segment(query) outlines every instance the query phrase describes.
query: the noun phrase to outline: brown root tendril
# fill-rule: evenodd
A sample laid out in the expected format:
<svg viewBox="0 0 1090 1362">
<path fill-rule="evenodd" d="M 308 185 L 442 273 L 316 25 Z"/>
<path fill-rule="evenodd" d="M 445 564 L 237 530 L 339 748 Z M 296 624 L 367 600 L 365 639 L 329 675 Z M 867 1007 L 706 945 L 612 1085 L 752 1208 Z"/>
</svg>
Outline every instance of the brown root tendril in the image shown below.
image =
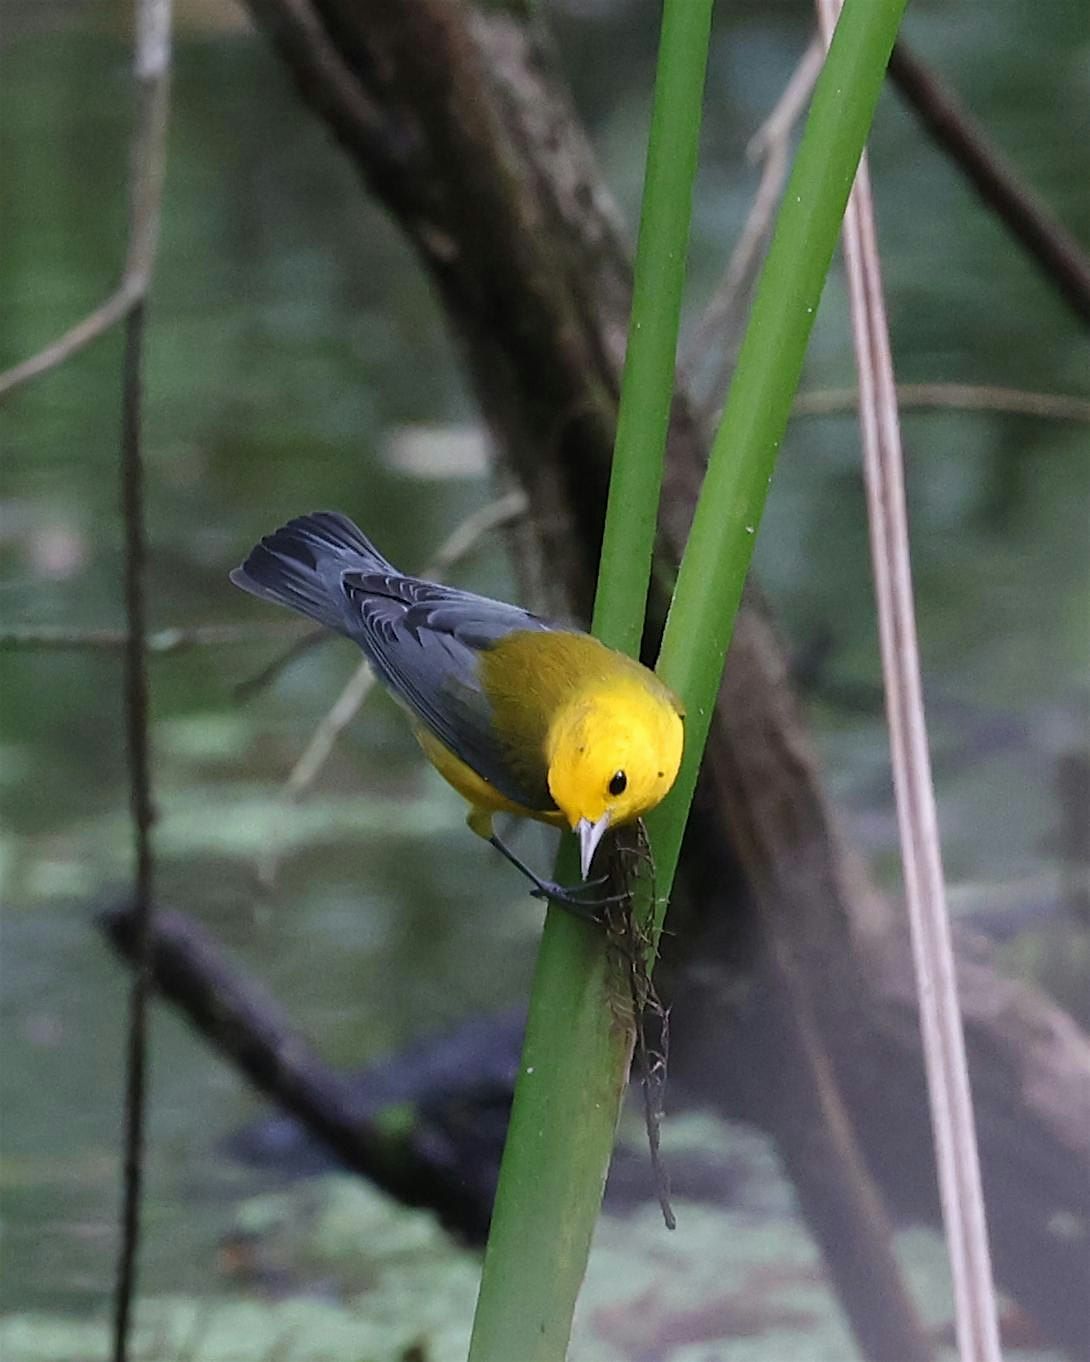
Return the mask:
<svg viewBox="0 0 1090 1362">
<path fill-rule="evenodd" d="M 650 893 L 647 897 L 649 919 L 657 903 L 654 861 L 642 819 L 618 831 L 611 842 L 610 879 L 626 895 L 623 900 L 604 909 L 603 918 L 610 951 L 628 983 L 626 1004 L 631 1008 L 630 1020 L 634 1031 L 633 1056 L 642 1089 L 646 1133 L 656 1194 L 667 1228 L 674 1229 L 677 1223 L 670 1201 L 669 1175 L 661 1156 L 660 1139 L 668 1065 L 669 1039 L 669 1013 L 654 988 L 651 971 L 656 951 L 647 923 L 636 912 L 637 886 L 644 875 L 650 880 Z"/>
</svg>

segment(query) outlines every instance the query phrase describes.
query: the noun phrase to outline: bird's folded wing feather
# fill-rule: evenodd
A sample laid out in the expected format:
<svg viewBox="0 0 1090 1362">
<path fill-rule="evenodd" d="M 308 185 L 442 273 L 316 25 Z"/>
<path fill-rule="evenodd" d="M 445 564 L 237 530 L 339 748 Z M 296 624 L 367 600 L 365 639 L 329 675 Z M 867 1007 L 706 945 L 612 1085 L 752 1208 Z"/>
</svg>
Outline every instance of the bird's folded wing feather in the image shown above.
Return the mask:
<svg viewBox="0 0 1090 1362">
<path fill-rule="evenodd" d="M 547 809 L 553 804 L 547 785 L 544 754 L 517 753 L 496 731 L 491 705 L 481 686 L 479 654 L 515 631 L 548 631 L 552 626 L 521 608 L 435 583 L 396 574 L 347 572 L 341 577 L 349 631 L 387 686 L 444 745 L 507 798 L 533 811 Z"/>
</svg>

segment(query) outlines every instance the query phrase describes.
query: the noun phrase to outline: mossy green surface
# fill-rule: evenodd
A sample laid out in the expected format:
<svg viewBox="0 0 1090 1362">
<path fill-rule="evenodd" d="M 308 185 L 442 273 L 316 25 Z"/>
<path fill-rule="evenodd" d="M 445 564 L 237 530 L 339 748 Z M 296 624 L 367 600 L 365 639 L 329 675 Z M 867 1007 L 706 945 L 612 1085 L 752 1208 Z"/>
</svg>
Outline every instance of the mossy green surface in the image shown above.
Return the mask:
<svg viewBox="0 0 1090 1362">
<path fill-rule="evenodd" d="M 221 1289 L 201 1297 L 162 1293 L 142 1300 L 137 1313 L 132 1355 L 139 1362 L 441 1362 L 464 1362 L 478 1274 L 478 1256 L 453 1244 L 427 1213 L 407 1211 L 348 1175 L 332 1175 L 244 1202 L 220 1244 Z M 791 1200 L 762 1141 L 742 1130 L 696 1115 L 679 1121 L 668 1142 L 676 1155 L 696 1148 L 744 1163 L 747 1172 L 730 1211 L 679 1200 L 679 1232 L 666 1234 L 657 1207 L 649 1203 L 627 1215 L 605 1214 L 599 1224 L 571 1343 L 570 1362 L 630 1362 L 652 1356 L 659 1362 L 842 1362 L 855 1356 L 849 1333 L 825 1279 L 818 1254 L 794 1216 Z M 89 1320 L 39 1312 L 10 1314 L 0 1322 L 0 1354 L 6 1362 L 104 1362 L 109 1348 L 106 1317 Z M 944 1258 L 936 1235 L 920 1230 L 898 1235 L 898 1254 L 938 1345 L 937 1362 L 954 1362 L 949 1346 L 951 1309 Z M 1018 1362 L 1062 1362 L 1054 1352 L 1018 1350 Z"/>
</svg>

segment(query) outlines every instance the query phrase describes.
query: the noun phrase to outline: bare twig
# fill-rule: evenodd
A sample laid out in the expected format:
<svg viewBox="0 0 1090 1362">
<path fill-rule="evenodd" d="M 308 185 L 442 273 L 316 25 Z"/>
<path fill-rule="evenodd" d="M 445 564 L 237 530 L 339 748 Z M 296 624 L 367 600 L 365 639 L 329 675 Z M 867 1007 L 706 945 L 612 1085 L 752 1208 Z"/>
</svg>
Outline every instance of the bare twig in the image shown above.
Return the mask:
<svg viewBox="0 0 1090 1362">
<path fill-rule="evenodd" d="M 1090 321 L 1090 260 L 1074 238 L 1060 225 L 1040 198 L 1021 181 L 955 97 L 902 41 L 898 41 L 890 60 L 889 75 L 937 143 L 956 162 L 980 196 L 1027 251 L 1083 322 Z"/>
<path fill-rule="evenodd" d="M 0 374 L 0 400 L 24 384 L 59 366 L 132 313 L 144 300 L 150 279 L 158 233 L 162 178 L 165 161 L 158 148 L 149 156 L 150 147 L 139 153 L 142 164 L 135 168 L 132 192 L 130 243 L 121 280 L 116 289 L 100 306 L 36 354 Z M 137 56 L 137 79 L 143 82 L 156 80 L 154 63 L 162 56 L 148 46 L 142 56 Z M 160 2 L 169 9 L 169 0 L 141 0 L 136 9 L 154 10 Z"/>
<path fill-rule="evenodd" d="M 166 628 L 144 635 L 144 650 L 148 655 L 165 656 L 211 646 L 246 644 L 265 639 L 279 639 L 296 629 L 292 624 L 271 623 L 238 625 L 200 625 L 187 628 Z M 55 651 L 120 651 L 128 648 L 129 634 L 125 629 L 75 629 L 64 627 L 24 625 L 0 631 L 0 652 L 24 650 Z"/>
<path fill-rule="evenodd" d="M 373 687 L 375 678 L 368 662 L 364 660 L 360 663 L 338 698 L 319 724 L 305 750 L 295 764 L 282 789 L 283 797 L 292 802 L 299 800 L 314 781 L 332 750 L 340 734 L 356 715 Z"/>
<path fill-rule="evenodd" d="M 169 104 L 171 23 L 171 0 L 136 0 L 134 69 L 137 103 L 132 167 L 129 244 L 125 277 L 138 296 L 126 318 L 122 397 L 121 490 L 125 534 L 124 579 L 126 612 L 125 713 L 135 863 L 133 892 L 136 965 L 130 990 L 124 1128 L 124 1178 L 114 1320 L 113 1355 L 115 1362 L 127 1362 L 140 1227 L 147 1063 L 147 1006 L 151 985 L 153 863 L 151 839 L 153 812 L 149 755 L 144 583 L 145 543 L 141 438 L 142 364 L 147 295 L 158 238 Z"/>
<path fill-rule="evenodd" d="M 1052 394 L 987 385 L 971 385 L 952 383 L 900 384 L 895 388 L 899 409 L 983 411 L 1061 421 L 1090 422 L 1090 399 L 1064 394 Z M 799 394 L 793 406 L 793 416 L 816 416 L 837 414 L 859 410 L 860 397 L 858 388 L 812 390 Z"/>
<path fill-rule="evenodd" d="M 234 698 L 239 701 L 247 700 L 272 683 L 289 665 L 333 636 L 324 627 L 309 630 L 295 639 L 257 672 L 237 684 L 234 689 Z"/>
<path fill-rule="evenodd" d="M 794 126 L 804 110 L 824 59 L 820 43 L 816 38 L 805 51 L 771 114 L 750 141 L 746 152 L 750 160 L 765 162 L 753 203 L 720 282 L 691 334 L 685 338 L 681 369 L 694 374 L 709 352 L 717 354 L 719 368 L 729 365 L 745 310 L 744 303 L 755 281 L 762 254 L 789 169 L 789 142 Z M 721 392 L 725 386 L 722 374 L 708 378 L 708 391 Z"/>
<path fill-rule="evenodd" d="M 356 715 L 373 687 L 374 678 L 368 663 L 364 660 L 359 665 L 337 699 L 321 721 L 282 787 L 282 800 L 289 805 L 301 799 L 317 777 L 333 749 L 339 736 Z M 523 515 L 528 504 L 522 491 L 512 491 L 472 513 L 450 535 L 437 551 L 433 560 L 421 575 L 433 579 L 442 579 L 446 572 L 473 549 L 485 535 Z M 258 872 L 261 882 L 270 888 L 274 884 L 279 864 L 279 852 L 271 841 L 259 864 Z"/>
<path fill-rule="evenodd" d="M 153 821 L 148 730 L 148 686 L 143 632 L 145 616 L 143 579 L 146 553 L 144 533 L 141 446 L 141 365 L 146 303 L 140 301 L 127 316 L 125 336 L 121 457 L 122 501 L 125 529 L 124 583 L 128 632 L 124 656 L 124 701 L 134 854 L 134 900 L 137 916 L 137 963 L 130 988 L 124 1122 L 124 1179 L 121 1218 L 122 1235 L 118 1265 L 115 1304 L 114 1360 L 125 1362 L 136 1273 L 136 1257 L 139 1239 L 147 1063 L 147 1002 L 150 986 L 148 955 L 153 877 L 151 826 Z"/>
<path fill-rule="evenodd" d="M 895 790 L 942 1207 L 953 1275 L 958 1343 L 962 1362 L 1000 1362 L 998 1326 L 975 1129 L 931 775 L 916 632 L 898 414 L 867 161 L 864 152 L 845 218 L 844 241 L 861 396 L 860 404 L 868 512 Z M 840 12 L 841 0 L 816 0 L 823 37 L 828 44 Z"/>
<path fill-rule="evenodd" d="M 438 549 L 429 565 L 420 576 L 440 581 L 450 569 L 466 557 L 486 535 L 517 520 L 526 514 L 528 503 L 525 493 L 520 490 L 512 490 L 472 513 L 456 527 Z"/>
<path fill-rule="evenodd" d="M 166 159 L 157 151 L 148 157 L 139 151 L 142 163 L 133 173 L 130 240 L 125 264 L 119 284 L 103 303 L 36 354 L 0 373 L 0 400 L 19 387 L 64 363 L 129 315 L 143 302 L 148 289 L 158 235 L 162 179 Z M 161 55 L 149 47 L 135 59 L 145 65 L 135 73 L 139 81 L 155 79 L 155 63 Z M 138 0 L 137 9 L 154 8 L 158 0 Z"/>
<path fill-rule="evenodd" d="M 125 275 L 116 290 L 96 309 L 36 354 L 0 373 L 0 401 L 18 387 L 59 366 L 110 329 L 131 311 L 142 296 L 142 290 L 136 280 Z"/>
</svg>

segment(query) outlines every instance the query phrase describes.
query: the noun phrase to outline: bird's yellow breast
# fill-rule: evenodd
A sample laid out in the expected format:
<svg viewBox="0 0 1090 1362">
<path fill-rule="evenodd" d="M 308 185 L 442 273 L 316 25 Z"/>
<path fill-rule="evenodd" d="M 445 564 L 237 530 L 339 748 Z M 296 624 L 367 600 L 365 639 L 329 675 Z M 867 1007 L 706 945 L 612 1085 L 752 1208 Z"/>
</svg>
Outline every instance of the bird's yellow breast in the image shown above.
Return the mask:
<svg viewBox="0 0 1090 1362">
<path fill-rule="evenodd" d="M 493 812 L 508 812 L 558 826 L 573 825 L 582 816 L 598 817 L 609 805 L 616 823 L 637 817 L 659 801 L 673 782 L 680 758 L 682 733 L 679 702 L 650 670 L 587 635 L 557 631 L 516 631 L 480 654 L 480 682 L 491 709 L 493 730 L 504 761 L 521 788 L 542 790 L 539 806 L 514 802 L 431 733 L 416 725 L 420 745 L 437 770 L 471 805 L 470 827 L 488 837 Z M 626 765 L 627 792 L 614 800 L 607 790 L 612 775 Z"/>
<path fill-rule="evenodd" d="M 564 816 L 556 808 L 537 810 L 518 804 L 509 799 L 421 725 L 414 724 L 415 735 L 426 757 L 446 781 L 477 811 L 487 815 L 498 812 L 505 812 L 559 826 L 564 824 Z M 469 825 L 481 835 L 488 837 L 491 830 L 489 817 L 474 819 L 472 812 Z"/>
</svg>

